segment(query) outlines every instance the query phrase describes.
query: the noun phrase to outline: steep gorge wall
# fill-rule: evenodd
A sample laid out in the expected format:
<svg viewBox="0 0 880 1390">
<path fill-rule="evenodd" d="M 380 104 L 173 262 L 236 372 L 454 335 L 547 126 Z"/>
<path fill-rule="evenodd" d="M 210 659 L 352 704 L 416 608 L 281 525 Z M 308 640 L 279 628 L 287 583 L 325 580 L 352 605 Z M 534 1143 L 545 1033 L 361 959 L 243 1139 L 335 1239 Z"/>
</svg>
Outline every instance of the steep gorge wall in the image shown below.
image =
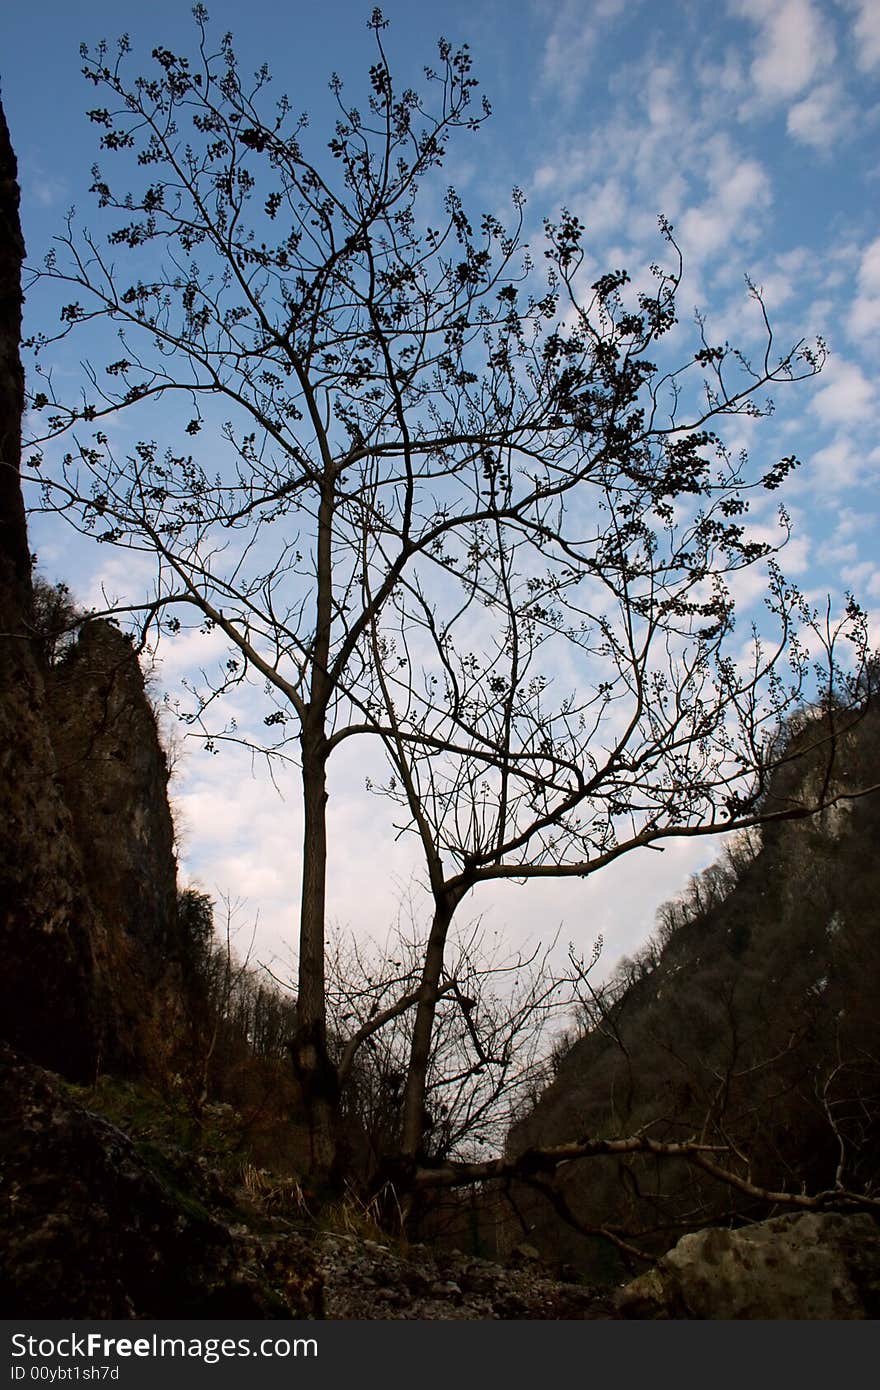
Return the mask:
<svg viewBox="0 0 880 1390">
<path fill-rule="evenodd" d="M 76 642 L 46 674 L 48 722 L 63 796 L 71 814 L 73 831 L 93 903 L 106 934 L 106 958 L 111 971 L 117 1045 L 113 1048 L 115 1065 L 148 1072 L 167 1069 L 184 1023 L 183 985 L 180 973 L 174 831 L 167 791 L 169 773 L 140 666 L 129 639 L 107 620 L 88 620 L 81 628 Z"/>
<path fill-rule="evenodd" d="M 159 963 L 173 951 L 176 914 L 176 874 L 172 822 L 167 799 L 168 768 L 144 688 L 143 676 L 129 640 L 108 621 L 86 621 L 75 644 L 47 674 L 47 707 L 61 785 L 73 819 L 74 833 L 86 864 L 91 895 L 105 922 L 141 943 L 146 957 L 154 963 L 148 978 L 155 983 Z"/>
<path fill-rule="evenodd" d="M 106 622 L 86 622 L 78 640 L 54 669 L 46 666 L 35 638 L 31 568 L 20 475 L 23 374 L 20 360 L 22 243 L 16 164 L 3 114 L 0 108 L 0 648 L 0 1015 L 2 1035 L 18 1051 L 73 1078 L 92 1078 L 97 1069 L 149 1068 L 166 1046 L 182 1008 L 175 965 L 176 891 L 172 823 L 167 801 L 167 769 L 136 656 L 124 636 Z"/>
<path fill-rule="evenodd" d="M 556 1079 L 508 1138 L 511 1152 L 592 1136 L 613 1137 L 641 1132 L 670 1142 L 699 1135 L 722 1147 L 732 1140 L 750 1160 L 747 1170 L 735 1156 L 725 1160 L 765 1188 L 815 1192 L 842 1184 L 857 1192 L 875 1190 L 880 1171 L 880 953 L 878 946 L 880 792 L 874 790 L 803 819 L 780 820 L 763 827 L 760 848 L 722 899 L 685 913 L 654 961 L 634 969 L 628 986 L 559 1061 Z M 600 1159 L 560 1168 L 556 1187 L 584 1227 L 611 1225 L 645 1248 L 659 1252 L 683 1229 L 765 1216 L 766 1208 L 682 1164 Z M 842 789 L 880 786 L 880 705 L 875 698 L 839 737 L 822 738 L 822 725 L 805 723 L 791 750 L 821 745 L 786 764 L 769 789 L 768 809 L 784 809 Z M 575 1232 L 531 1189 L 516 1194 L 531 1230 L 528 1239 L 545 1252 L 593 1270 L 608 1263 L 608 1245 Z"/>
<path fill-rule="evenodd" d="M 0 943 L 3 967 L 0 977 L 0 1015 L 7 1040 L 34 1058 L 75 1075 L 89 1075 L 104 1050 L 111 1010 L 101 980 L 104 936 L 88 891 L 63 794 L 49 732 L 44 680 L 30 638 L 32 603 L 29 554 L 20 479 L 21 421 L 23 406 L 23 375 L 19 355 L 22 301 L 20 279 L 24 248 L 20 227 L 16 164 L 5 120 L 0 109 L 0 632 L 3 638 L 0 671 Z"/>
</svg>

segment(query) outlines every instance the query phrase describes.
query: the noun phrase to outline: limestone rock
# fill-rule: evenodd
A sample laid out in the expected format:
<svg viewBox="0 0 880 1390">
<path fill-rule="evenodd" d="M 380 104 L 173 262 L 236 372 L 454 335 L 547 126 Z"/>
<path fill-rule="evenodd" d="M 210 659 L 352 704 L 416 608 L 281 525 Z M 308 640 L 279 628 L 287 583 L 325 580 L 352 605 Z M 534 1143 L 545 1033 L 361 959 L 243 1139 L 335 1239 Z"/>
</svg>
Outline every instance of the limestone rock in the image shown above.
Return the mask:
<svg viewBox="0 0 880 1390">
<path fill-rule="evenodd" d="M 24 378 L 19 357 L 21 318 L 20 268 L 24 250 L 19 224 L 16 164 L 5 121 L 0 109 L 0 646 L 0 824 L 4 829 L 0 841 L 0 1017 L 3 1037 L 28 1054 L 75 1077 L 93 1075 L 96 1061 L 106 1051 L 105 1032 L 112 1023 L 112 1006 L 103 989 L 101 928 L 93 908 L 60 782 L 46 714 L 45 683 L 31 640 L 32 614 L 30 559 L 19 475 Z"/>
<path fill-rule="evenodd" d="M 176 867 L 173 825 L 167 795 L 168 769 L 138 659 L 127 636 L 106 620 L 91 620 L 83 624 L 76 641 L 46 674 L 47 712 L 63 795 L 73 819 L 73 835 L 85 867 L 91 900 L 106 930 L 106 951 L 117 1013 L 116 1031 L 107 1060 L 118 1070 L 134 1069 L 141 1074 L 167 1070 L 172 1062 L 167 1050 L 182 1033 L 184 1009 L 178 961 Z"/>
<path fill-rule="evenodd" d="M 159 975 L 162 960 L 173 948 L 176 901 L 176 872 L 173 825 L 167 798 L 168 769 L 138 661 L 129 639 L 108 621 L 92 620 L 85 623 L 74 646 L 47 674 L 51 734 L 67 804 L 71 807 L 76 835 L 86 861 L 91 895 L 106 923 L 138 940 L 151 965 L 152 984 Z"/>
<path fill-rule="evenodd" d="M 54 666 L 47 661 L 36 630 L 31 565 L 20 480 L 23 375 L 19 353 L 21 322 L 20 268 L 24 251 L 19 222 L 15 158 L 0 108 L 0 657 L 0 954 L 0 1035 L 21 1053 L 72 1078 L 91 1080 L 100 1069 L 146 1071 L 168 1066 L 168 1042 L 179 1035 L 183 1004 L 176 961 L 176 868 L 167 791 L 168 772 L 137 658 L 126 638 L 108 622 L 86 622 L 77 641 Z"/>
<path fill-rule="evenodd" d="M 307 1243 L 295 1235 L 264 1238 L 232 1229 L 204 1206 L 204 1192 L 185 1186 L 179 1171 L 139 1148 L 115 1126 L 75 1104 L 58 1078 L 0 1048 L 0 1246 L 5 1254 L 0 1269 L 0 1303 L 7 1318 L 305 1318 L 321 1316 L 321 1282 Z"/>
<path fill-rule="evenodd" d="M 627 1285 L 615 1298 L 618 1316 L 645 1319 L 779 1320 L 802 1319 L 847 1320 L 880 1317 L 880 1229 L 868 1214 L 809 1213 L 782 1216 L 739 1230 L 712 1228 L 685 1236 L 652 1270 Z"/>
</svg>

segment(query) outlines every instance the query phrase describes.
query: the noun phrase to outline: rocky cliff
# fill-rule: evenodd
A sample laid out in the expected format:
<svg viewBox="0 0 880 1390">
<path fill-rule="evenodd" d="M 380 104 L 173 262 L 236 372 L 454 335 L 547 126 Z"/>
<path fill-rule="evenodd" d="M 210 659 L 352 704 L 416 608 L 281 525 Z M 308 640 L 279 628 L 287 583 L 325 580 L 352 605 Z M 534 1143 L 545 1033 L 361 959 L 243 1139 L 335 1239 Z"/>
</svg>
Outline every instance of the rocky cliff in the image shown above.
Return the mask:
<svg viewBox="0 0 880 1390">
<path fill-rule="evenodd" d="M 0 110 L 0 630 L 4 655 L 0 668 L 0 905 L 0 950 L 4 964 L 0 982 L 0 1016 L 7 1041 L 39 1060 L 75 1075 L 90 1075 L 116 1034 L 111 1001 L 106 992 L 106 934 L 91 899 L 52 744 L 44 675 L 32 642 L 33 612 L 29 553 L 19 473 L 24 382 L 19 357 L 21 321 L 20 271 L 24 250 L 19 223 L 15 161 L 5 121 Z"/>
<path fill-rule="evenodd" d="M 19 354 L 21 323 L 20 272 L 24 249 L 19 226 L 16 166 L 5 121 L 0 113 L 0 576 L 0 626 L 3 656 L 0 672 L 0 945 L 4 966 L 0 983 L 0 1029 L 8 1042 L 27 1055 L 72 1077 L 92 1077 L 98 1067 L 147 1070 L 161 1062 L 182 1010 L 175 960 L 176 867 L 167 791 L 168 772 L 137 658 L 125 637 L 108 622 L 88 622 L 55 663 L 48 662 L 36 619 L 30 560 L 19 474 L 23 380 Z"/>
<path fill-rule="evenodd" d="M 136 655 L 127 639 L 107 621 L 85 621 L 73 642 L 46 641 L 35 602 L 19 473 L 23 384 L 20 357 L 22 243 L 14 156 L 0 111 L 0 841 L 0 1302 L 8 1317 L 310 1317 L 321 1315 L 321 1280 L 306 1242 L 282 1227 L 264 1236 L 243 1226 L 236 1204 L 212 1181 L 201 1156 L 136 1140 L 80 1102 L 69 1084 L 110 1073 L 171 1079 L 168 1071 L 184 1014 L 173 833 L 167 795 L 168 770 Z"/>
<path fill-rule="evenodd" d="M 46 672 L 46 703 L 61 792 L 71 815 L 73 838 L 85 870 L 92 902 L 106 933 L 106 951 L 113 978 L 115 1038 L 107 1041 L 117 1069 L 132 1069 L 141 1074 L 161 1074 L 169 1070 L 176 1041 L 180 1039 L 186 1013 L 177 926 L 177 876 L 173 826 L 168 799 L 168 767 L 138 661 L 129 639 L 108 621 L 94 620 L 83 623 L 76 640 Z"/>
</svg>

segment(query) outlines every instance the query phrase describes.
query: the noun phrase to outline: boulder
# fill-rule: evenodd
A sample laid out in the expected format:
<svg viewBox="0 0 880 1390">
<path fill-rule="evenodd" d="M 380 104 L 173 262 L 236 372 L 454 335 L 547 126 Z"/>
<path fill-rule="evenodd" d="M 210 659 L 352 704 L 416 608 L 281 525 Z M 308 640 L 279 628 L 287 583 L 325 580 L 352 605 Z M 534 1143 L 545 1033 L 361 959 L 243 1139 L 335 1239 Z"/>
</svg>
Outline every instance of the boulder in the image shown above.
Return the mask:
<svg viewBox="0 0 880 1390">
<path fill-rule="evenodd" d="M 0 1304 L 6 1318 L 257 1318 L 298 1319 L 322 1316 L 322 1283 L 307 1243 L 295 1234 L 261 1236 L 209 1209 L 206 1186 L 187 1183 L 186 1175 L 157 1152 L 136 1145 L 114 1125 L 78 1105 L 60 1079 L 0 1047 L 0 1247 L 5 1252 L 0 1270 Z"/>
<path fill-rule="evenodd" d="M 880 1229 L 870 1215 L 808 1212 L 783 1216 L 736 1230 L 711 1228 L 685 1236 L 654 1268 L 624 1287 L 614 1298 L 618 1317 L 648 1319 L 775 1320 L 808 1319 L 872 1319 L 880 1316 Z"/>
</svg>

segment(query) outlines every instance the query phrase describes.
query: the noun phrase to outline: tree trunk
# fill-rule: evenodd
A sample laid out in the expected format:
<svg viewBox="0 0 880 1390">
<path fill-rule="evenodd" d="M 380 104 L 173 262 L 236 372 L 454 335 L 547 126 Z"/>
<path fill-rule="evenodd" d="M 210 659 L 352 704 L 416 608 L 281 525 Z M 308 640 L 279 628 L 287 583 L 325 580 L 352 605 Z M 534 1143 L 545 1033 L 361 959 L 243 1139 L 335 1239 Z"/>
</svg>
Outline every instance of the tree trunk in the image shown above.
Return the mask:
<svg viewBox="0 0 880 1390">
<path fill-rule="evenodd" d="M 324 439 L 325 473 L 317 519 L 315 640 L 312 655 L 310 702 L 303 712 L 300 736 L 304 817 L 297 1024 L 291 1052 L 309 1127 L 311 1170 L 322 1180 L 334 1180 L 339 1164 L 339 1077 L 327 1050 L 325 979 L 325 930 L 327 853 L 326 808 L 327 801 L 326 766 L 328 752 L 325 725 L 327 705 L 330 694 L 329 657 L 331 640 L 333 575 L 332 551 L 335 475 Z"/>
<path fill-rule="evenodd" d="M 337 1073 L 327 1051 L 325 985 L 325 910 L 327 841 L 326 832 L 326 748 L 323 732 L 305 728 L 301 737 L 304 823 L 297 1015 L 297 1025 L 291 1048 L 294 1067 L 301 1092 L 309 1129 L 312 1168 L 318 1176 L 329 1177 L 336 1166 L 339 1087 Z"/>
<path fill-rule="evenodd" d="M 425 1122 L 425 1103 L 427 1075 L 441 973 L 443 966 L 448 932 L 457 903 L 446 897 L 437 900 L 424 965 L 419 999 L 416 1010 L 406 1084 L 401 1149 L 401 1155 L 405 1162 L 414 1162 L 421 1157 Z"/>
</svg>

